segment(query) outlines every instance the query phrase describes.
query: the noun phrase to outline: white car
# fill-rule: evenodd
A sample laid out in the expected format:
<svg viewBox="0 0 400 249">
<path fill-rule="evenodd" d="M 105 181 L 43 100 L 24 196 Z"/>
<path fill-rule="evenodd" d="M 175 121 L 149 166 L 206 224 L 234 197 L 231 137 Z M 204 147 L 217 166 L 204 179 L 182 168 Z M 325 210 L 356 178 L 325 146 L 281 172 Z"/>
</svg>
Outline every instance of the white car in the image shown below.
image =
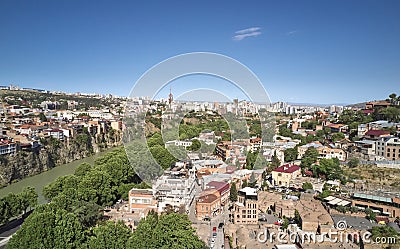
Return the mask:
<svg viewBox="0 0 400 249">
<path fill-rule="evenodd" d="M 215 244 L 216 243 L 212 242 L 210 244 L 210 248 L 214 248 Z"/>
</svg>

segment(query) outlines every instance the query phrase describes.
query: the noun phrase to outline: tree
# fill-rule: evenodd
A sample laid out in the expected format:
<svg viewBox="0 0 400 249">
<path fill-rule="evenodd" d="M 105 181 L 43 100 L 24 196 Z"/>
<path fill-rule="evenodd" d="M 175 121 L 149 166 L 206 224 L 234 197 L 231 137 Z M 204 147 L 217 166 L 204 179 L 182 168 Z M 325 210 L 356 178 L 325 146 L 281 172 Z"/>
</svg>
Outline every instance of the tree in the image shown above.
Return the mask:
<svg viewBox="0 0 400 249">
<path fill-rule="evenodd" d="M 334 142 L 339 141 L 345 138 L 345 136 L 342 132 L 338 132 L 331 135 L 331 140 Z"/>
<path fill-rule="evenodd" d="M 24 212 L 25 213 L 28 207 L 32 207 L 31 208 L 36 206 L 38 202 L 38 195 L 33 187 L 27 186 L 27 188 L 26 186 L 20 194 L 19 193 L 21 204 L 21 208 Z"/>
<path fill-rule="evenodd" d="M 358 158 L 352 157 L 348 160 L 348 164 L 347 164 L 349 168 L 354 168 L 358 166 L 360 161 L 359 160 Z"/>
<path fill-rule="evenodd" d="M 319 165 L 314 165 L 313 169 L 313 173 L 317 176 L 323 176 L 327 179 L 329 180 L 342 179 L 343 177 L 343 172 L 341 168 L 340 167 L 340 163 L 337 158 L 329 159 L 324 159 L 326 158 L 319 160 Z"/>
<path fill-rule="evenodd" d="M 89 163 L 81 163 L 75 170 L 74 175 L 79 176 L 83 176 L 87 174 L 87 173 L 91 171 L 92 167 Z"/>
<path fill-rule="evenodd" d="M 282 225 L 282 229 L 286 229 L 285 230 L 288 228 L 289 222 L 288 218 L 286 217 L 284 217 Z"/>
<path fill-rule="evenodd" d="M 56 180 L 49 184 L 44 187 L 42 192 L 43 192 L 44 197 L 50 200 L 56 196 L 63 191 L 64 191 L 71 188 L 75 189 L 80 181 L 80 178 L 74 175 L 65 175 L 67 176 L 62 176 L 57 178 Z"/>
<path fill-rule="evenodd" d="M 197 151 L 201 148 L 201 144 L 199 140 L 195 139 L 190 140 L 192 141 L 192 145 L 186 148 L 189 150 L 192 151 Z"/>
<path fill-rule="evenodd" d="M 317 161 L 319 154 L 317 150 L 313 147 L 309 147 L 306 151 L 301 160 L 301 164 L 300 165 L 302 169 L 308 168 Z"/>
<path fill-rule="evenodd" d="M 126 248 L 127 242 L 130 237 L 131 233 L 130 229 L 121 221 L 115 223 L 112 221 L 107 221 L 100 224 L 93 229 L 87 239 L 87 242 L 83 246 L 83 248 L 92 249 L 115 248 Z"/>
<path fill-rule="evenodd" d="M 298 210 L 296 208 L 295 212 L 294 219 L 297 225 L 301 226 L 302 223 L 300 214 Z"/>
<path fill-rule="evenodd" d="M 270 166 L 273 170 L 274 169 L 280 166 L 281 163 L 277 155 L 276 151 L 274 151 L 274 153 L 271 159 L 271 163 Z"/>
<path fill-rule="evenodd" d="M 374 226 L 371 231 L 372 235 L 372 238 L 375 242 L 377 237 L 382 238 L 395 238 L 395 241 L 398 241 L 400 239 L 400 235 L 393 227 L 387 226 Z M 393 242 L 395 243 L 397 242 Z"/>
<path fill-rule="evenodd" d="M 41 112 L 39 115 L 39 118 L 41 122 L 46 122 L 47 120 L 46 116 Z"/>
<path fill-rule="evenodd" d="M 298 152 L 297 148 L 289 148 L 284 151 L 284 158 L 285 162 L 291 162 L 297 159 L 298 153 Z"/>
<path fill-rule="evenodd" d="M 304 182 L 302 185 L 302 187 L 304 190 L 313 189 L 313 187 L 312 183 L 308 182 Z"/>
<path fill-rule="evenodd" d="M 101 206 L 106 205 L 111 205 L 114 200 L 115 202 L 116 196 L 116 187 L 112 186 L 112 181 L 110 176 L 104 172 L 99 170 L 93 170 L 83 177 L 81 181 L 77 187 L 78 194 L 82 200 L 86 201 L 90 201 L 96 203 Z"/>
<path fill-rule="evenodd" d="M 163 169 L 167 169 L 171 167 L 175 162 L 180 161 L 172 155 L 166 148 L 159 145 L 157 145 L 155 146 L 150 148 L 150 151 L 152 155 L 157 162 L 162 168 Z"/>
<path fill-rule="evenodd" d="M 400 120 L 400 109 L 396 107 L 390 106 L 381 111 L 380 113 L 384 115 L 385 119 L 391 122 L 399 122 Z"/>
<path fill-rule="evenodd" d="M 268 165 L 268 163 L 265 157 L 259 153 L 257 156 L 257 158 L 253 166 L 253 169 L 265 169 Z"/>
<path fill-rule="evenodd" d="M 292 131 L 287 127 L 287 123 L 283 123 L 285 124 L 281 124 L 279 127 L 279 135 L 283 136 L 284 137 L 292 137 L 293 135 Z"/>
<path fill-rule="evenodd" d="M 230 188 L 230 199 L 232 202 L 236 202 L 238 198 L 238 192 L 236 186 L 236 185 L 233 181 Z"/>
<path fill-rule="evenodd" d="M 137 248 L 148 248 L 152 249 L 161 248 L 173 248 L 182 249 L 186 248 L 195 249 L 206 249 L 206 244 L 195 235 L 195 231 L 192 227 L 187 215 L 183 215 L 174 213 L 169 214 L 162 214 L 161 216 L 151 215 L 141 220 L 136 230 L 129 239 L 126 248 L 130 249 Z"/>
<path fill-rule="evenodd" d="M 83 228 L 74 214 L 70 213 L 62 209 L 56 210 L 49 205 L 44 204 L 38 211 L 35 210 L 24 222 L 22 226 L 18 232 L 12 236 L 7 246 L 8 249 L 31 248 L 77 248 L 82 244 L 84 237 L 84 232 Z"/>
<path fill-rule="evenodd" d="M 255 187 L 255 185 L 257 182 L 254 172 L 252 172 L 250 176 L 249 183 L 248 185 L 251 187 Z"/>
<path fill-rule="evenodd" d="M 147 138 L 147 144 L 149 147 L 153 147 L 157 145 L 164 146 L 164 143 L 163 138 L 160 132 L 156 132 L 158 133 L 154 133 L 148 140 Z"/>
<path fill-rule="evenodd" d="M 366 218 L 373 221 L 376 219 L 376 215 L 375 211 L 374 213 L 372 209 L 368 208 L 367 207 L 364 211 L 366 214 Z"/>
<path fill-rule="evenodd" d="M 390 101 L 392 104 L 397 100 L 397 94 L 395 93 L 393 93 L 389 95 Z"/>
</svg>

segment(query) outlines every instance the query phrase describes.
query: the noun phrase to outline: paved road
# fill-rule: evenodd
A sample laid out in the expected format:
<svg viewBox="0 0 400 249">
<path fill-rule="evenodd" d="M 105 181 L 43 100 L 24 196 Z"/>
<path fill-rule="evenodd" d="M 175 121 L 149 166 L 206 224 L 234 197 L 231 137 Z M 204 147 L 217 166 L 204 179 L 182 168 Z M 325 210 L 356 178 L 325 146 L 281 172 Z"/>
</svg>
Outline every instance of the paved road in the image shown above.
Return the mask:
<svg viewBox="0 0 400 249">
<path fill-rule="evenodd" d="M 224 206 L 221 214 L 220 214 L 216 216 L 211 219 L 210 234 L 210 239 L 212 236 L 212 227 L 216 227 L 217 229 L 217 236 L 215 239 L 215 244 L 213 248 L 218 248 L 216 249 L 224 248 L 225 243 L 224 228 L 227 223 L 229 218 L 229 214 L 228 207 L 226 206 Z M 224 225 L 222 228 L 218 228 L 218 227 L 220 223 L 223 223 Z"/>
<path fill-rule="evenodd" d="M 13 220 L 7 224 L 0 227 L 0 249 L 6 248 L 5 247 L 11 237 L 20 227 L 23 223 L 26 218 L 32 213 L 32 210 L 28 212 L 21 217 L 17 218 Z"/>
</svg>

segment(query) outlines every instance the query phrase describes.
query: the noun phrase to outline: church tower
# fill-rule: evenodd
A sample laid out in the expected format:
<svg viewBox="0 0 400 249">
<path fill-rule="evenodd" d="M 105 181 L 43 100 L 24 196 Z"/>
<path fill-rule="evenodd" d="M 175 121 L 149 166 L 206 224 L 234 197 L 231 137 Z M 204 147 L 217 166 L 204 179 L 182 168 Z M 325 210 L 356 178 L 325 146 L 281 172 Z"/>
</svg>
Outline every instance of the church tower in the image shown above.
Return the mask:
<svg viewBox="0 0 400 249">
<path fill-rule="evenodd" d="M 168 100 L 169 102 L 170 107 L 173 101 L 173 96 L 172 91 L 170 86 L 170 91 Z"/>
</svg>

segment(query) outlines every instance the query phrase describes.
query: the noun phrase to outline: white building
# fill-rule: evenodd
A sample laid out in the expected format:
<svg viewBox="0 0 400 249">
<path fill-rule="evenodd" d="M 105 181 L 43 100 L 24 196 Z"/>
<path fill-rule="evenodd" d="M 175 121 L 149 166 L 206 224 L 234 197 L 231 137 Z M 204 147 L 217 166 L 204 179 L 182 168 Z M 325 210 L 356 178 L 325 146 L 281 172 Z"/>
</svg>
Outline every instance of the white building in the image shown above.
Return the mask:
<svg viewBox="0 0 400 249">
<path fill-rule="evenodd" d="M 169 141 L 165 143 L 165 147 L 173 145 L 176 146 L 181 147 L 185 147 L 185 148 L 190 146 L 192 145 L 192 141 L 186 140 L 171 140 L 173 141 Z"/>
<path fill-rule="evenodd" d="M 164 211 L 167 206 L 170 206 L 176 209 L 182 206 L 184 206 L 187 212 L 194 198 L 195 194 L 195 176 L 194 171 L 189 171 L 189 176 L 185 173 L 173 171 L 165 171 L 163 175 L 158 178 L 156 182 L 153 186 L 155 192 L 155 196 L 158 202 L 158 211 L 160 212 Z"/>
</svg>

